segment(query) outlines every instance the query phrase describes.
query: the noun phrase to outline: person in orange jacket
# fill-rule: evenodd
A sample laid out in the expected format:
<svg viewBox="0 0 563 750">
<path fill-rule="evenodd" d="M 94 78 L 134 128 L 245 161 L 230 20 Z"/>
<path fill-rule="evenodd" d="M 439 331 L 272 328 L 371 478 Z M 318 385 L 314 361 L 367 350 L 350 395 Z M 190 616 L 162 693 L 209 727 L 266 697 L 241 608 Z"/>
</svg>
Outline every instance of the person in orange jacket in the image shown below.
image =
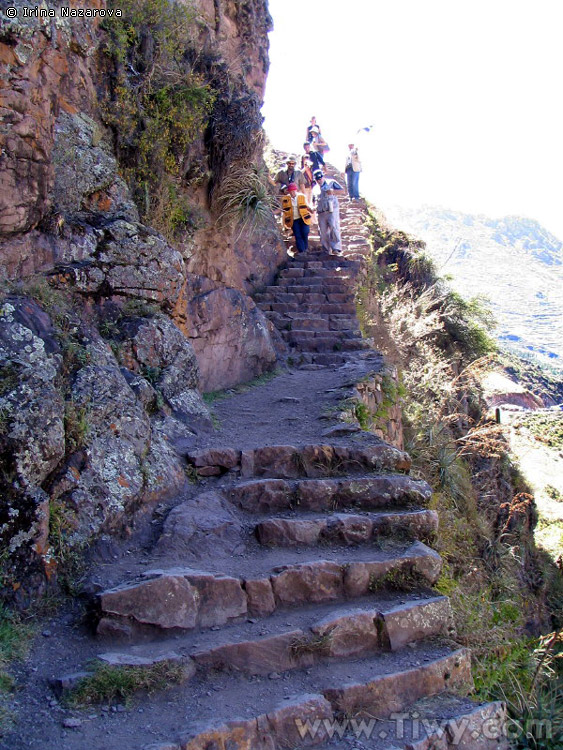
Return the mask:
<svg viewBox="0 0 563 750">
<path fill-rule="evenodd" d="M 308 238 L 313 211 L 307 202 L 305 195 L 299 192 L 296 183 L 290 183 L 288 186 L 288 195 L 282 196 L 282 211 L 283 223 L 286 228 L 292 229 L 296 243 L 297 253 L 308 252 Z"/>
</svg>

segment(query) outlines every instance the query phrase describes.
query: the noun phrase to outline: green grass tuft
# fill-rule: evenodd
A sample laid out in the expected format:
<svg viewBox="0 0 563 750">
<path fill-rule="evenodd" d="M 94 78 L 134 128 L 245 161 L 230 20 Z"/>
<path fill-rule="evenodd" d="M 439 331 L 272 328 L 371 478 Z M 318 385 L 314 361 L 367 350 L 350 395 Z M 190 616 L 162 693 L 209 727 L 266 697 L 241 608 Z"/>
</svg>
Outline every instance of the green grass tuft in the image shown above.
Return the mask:
<svg viewBox="0 0 563 750">
<path fill-rule="evenodd" d="M 119 666 L 97 663 L 91 676 L 83 678 L 74 689 L 70 690 L 65 697 L 65 702 L 71 706 L 103 703 L 128 702 L 133 695 L 143 690 L 150 694 L 182 682 L 186 679 L 186 670 L 184 664 L 166 660 L 148 667 L 140 666 Z"/>
</svg>

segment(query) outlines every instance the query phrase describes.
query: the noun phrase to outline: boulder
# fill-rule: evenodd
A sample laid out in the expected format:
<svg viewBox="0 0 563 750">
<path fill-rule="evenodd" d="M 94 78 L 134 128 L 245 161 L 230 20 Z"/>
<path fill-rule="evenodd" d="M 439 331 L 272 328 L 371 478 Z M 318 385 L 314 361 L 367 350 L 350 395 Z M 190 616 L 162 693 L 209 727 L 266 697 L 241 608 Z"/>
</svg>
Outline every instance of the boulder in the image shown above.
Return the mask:
<svg viewBox="0 0 563 750">
<path fill-rule="evenodd" d="M 342 569 L 339 564 L 329 561 L 317 561 L 319 562 L 284 566 L 277 568 L 271 578 L 272 586 L 276 601 L 281 606 L 300 604 L 309 602 L 316 603 L 338 599 L 343 595 Z"/>
<path fill-rule="evenodd" d="M 195 417 L 209 421 L 209 413 L 198 390 L 199 378 L 199 368 L 195 353 L 190 343 L 171 319 L 163 315 L 147 318 L 135 318 L 126 322 L 121 331 L 120 354 L 121 361 L 133 372 L 150 373 L 154 387 L 164 398 L 177 415 L 184 419 Z"/>
<path fill-rule="evenodd" d="M 247 595 L 248 605 L 248 611 L 250 615 L 260 617 L 266 616 L 272 613 L 276 608 L 276 604 L 271 581 L 266 577 L 261 579 L 245 579 L 244 586 Z"/>
<path fill-rule="evenodd" d="M 164 629 L 178 628 L 191 629 L 196 626 L 199 603 L 199 591 L 181 575 L 164 575 L 144 582 L 127 584 L 104 592 L 99 599 L 102 611 L 106 614 L 132 619 L 142 624 L 154 625 Z"/>
<path fill-rule="evenodd" d="M 236 288 L 220 287 L 195 296 L 187 304 L 188 321 L 186 332 L 196 353 L 200 369 L 201 387 L 204 392 L 223 389 L 252 379 L 274 367 L 276 356 L 265 317 L 250 298 Z"/>
<path fill-rule="evenodd" d="M 159 550 L 164 553 L 174 552 L 180 554 L 187 559 L 200 559 L 204 557 L 223 557 L 244 551 L 243 526 L 223 498 L 217 492 L 207 492 L 198 495 L 175 507 L 168 516 L 165 522 L 163 531 L 158 543 Z"/>
</svg>

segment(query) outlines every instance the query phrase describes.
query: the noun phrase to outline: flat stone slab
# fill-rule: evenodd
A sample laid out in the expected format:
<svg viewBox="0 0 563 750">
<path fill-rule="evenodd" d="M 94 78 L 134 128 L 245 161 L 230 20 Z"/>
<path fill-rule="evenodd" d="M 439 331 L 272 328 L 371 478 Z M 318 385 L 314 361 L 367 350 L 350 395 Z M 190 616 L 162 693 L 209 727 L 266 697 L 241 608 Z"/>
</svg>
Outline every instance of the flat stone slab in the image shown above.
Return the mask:
<svg viewBox="0 0 563 750">
<path fill-rule="evenodd" d="M 268 513 L 294 509 L 317 512 L 324 511 L 334 511 L 339 508 L 349 508 L 378 509 L 391 505 L 403 507 L 413 505 L 424 506 L 432 495 L 431 487 L 425 482 L 400 474 L 385 474 L 372 476 L 294 480 L 282 479 L 264 479 L 242 482 L 230 489 L 227 493 L 228 498 L 242 509 L 252 513 Z"/>
</svg>

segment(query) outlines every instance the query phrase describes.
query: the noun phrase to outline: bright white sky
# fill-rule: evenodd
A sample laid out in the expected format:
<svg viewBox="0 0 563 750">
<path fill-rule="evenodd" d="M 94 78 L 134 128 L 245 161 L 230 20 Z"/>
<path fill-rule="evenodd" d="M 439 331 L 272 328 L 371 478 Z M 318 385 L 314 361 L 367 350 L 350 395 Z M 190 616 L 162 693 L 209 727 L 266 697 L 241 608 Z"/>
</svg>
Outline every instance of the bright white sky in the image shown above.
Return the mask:
<svg viewBox="0 0 563 750">
<path fill-rule="evenodd" d="M 298 0 L 268 0 L 275 28 L 270 35 L 270 65 L 264 109 L 265 127 L 273 147 L 300 153 L 310 116 L 314 114 L 330 147 L 329 160 L 342 170 L 348 142 L 352 139 L 359 145 L 364 168 L 359 189 L 377 206 L 431 204 L 496 217 L 514 213 L 537 220 L 563 240 L 563 0 Z M 371 134 L 356 136 L 358 128 L 374 124 Z"/>
</svg>

